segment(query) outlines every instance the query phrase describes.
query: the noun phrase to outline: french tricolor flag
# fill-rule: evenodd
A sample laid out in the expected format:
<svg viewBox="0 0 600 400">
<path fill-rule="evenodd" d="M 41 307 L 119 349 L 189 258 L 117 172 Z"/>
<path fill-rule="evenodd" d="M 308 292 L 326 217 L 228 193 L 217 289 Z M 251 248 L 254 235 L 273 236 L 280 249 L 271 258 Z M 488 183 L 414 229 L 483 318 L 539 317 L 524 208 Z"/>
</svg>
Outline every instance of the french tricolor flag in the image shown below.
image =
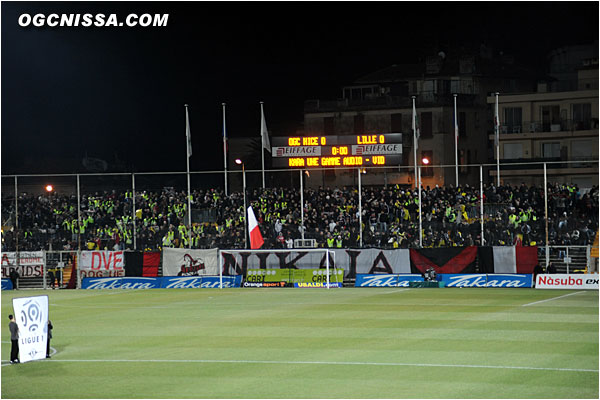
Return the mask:
<svg viewBox="0 0 600 400">
<path fill-rule="evenodd" d="M 255 215 L 251 206 L 248 209 L 248 220 L 249 228 L 251 249 L 259 249 L 263 245 L 264 241 L 259 228 Z"/>
</svg>

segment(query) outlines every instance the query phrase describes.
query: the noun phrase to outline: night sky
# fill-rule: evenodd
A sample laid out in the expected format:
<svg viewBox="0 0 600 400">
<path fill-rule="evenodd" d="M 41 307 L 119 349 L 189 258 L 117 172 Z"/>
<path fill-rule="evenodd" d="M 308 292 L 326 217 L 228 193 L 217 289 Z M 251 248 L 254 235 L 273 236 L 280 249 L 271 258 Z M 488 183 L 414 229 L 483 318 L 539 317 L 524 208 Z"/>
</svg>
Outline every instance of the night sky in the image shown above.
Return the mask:
<svg viewBox="0 0 600 400">
<path fill-rule="evenodd" d="M 112 163 L 118 158 L 125 171 L 185 171 L 185 103 L 189 103 L 194 154 L 189 162 L 193 171 L 222 169 L 222 102 L 227 102 L 227 131 L 229 137 L 259 136 L 260 125 L 260 101 L 265 101 L 265 114 L 270 133 L 276 136 L 290 135 L 302 127 L 304 101 L 310 99 L 333 99 L 340 96 L 341 87 L 368 73 L 393 64 L 411 63 L 452 46 L 486 42 L 538 70 L 549 50 L 568 44 L 591 44 L 598 39 L 598 2 L 466 2 L 427 2 L 415 3 L 393 2 L 291 2 L 79 3 L 2 3 L 1 32 L 1 174 L 85 172 L 80 161 L 86 154 Z M 123 19 L 130 13 L 169 13 L 168 26 L 143 28 L 19 27 L 19 14 L 56 13 L 115 13 Z"/>
</svg>

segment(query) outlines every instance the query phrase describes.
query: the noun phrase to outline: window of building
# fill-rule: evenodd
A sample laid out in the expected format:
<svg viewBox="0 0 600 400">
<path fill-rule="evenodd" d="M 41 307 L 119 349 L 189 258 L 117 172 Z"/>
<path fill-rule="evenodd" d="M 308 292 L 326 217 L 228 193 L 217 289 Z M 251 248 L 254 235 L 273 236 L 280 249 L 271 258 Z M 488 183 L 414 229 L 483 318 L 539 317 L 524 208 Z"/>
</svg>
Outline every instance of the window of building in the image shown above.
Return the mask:
<svg viewBox="0 0 600 400">
<path fill-rule="evenodd" d="M 541 106 L 540 109 L 542 128 L 543 132 L 552 132 L 561 130 L 560 119 L 560 107 L 557 105 L 550 105 L 546 106 Z"/>
<path fill-rule="evenodd" d="M 334 133 L 334 117 L 324 117 L 324 134 L 327 135 L 333 135 Z"/>
<path fill-rule="evenodd" d="M 402 114 L 400 113 L 392 113 L 394 114 L 390 114 L 390 126 L 391 132 L 396 133 L 401 133 L 402 131 Z"/>
<path fill-rule="evenodd" d="M 523 147 L 521 143 L 507 143 L 503 144 L 503 158 L 506 159 L 519 159 L 523 157 Z"/>
<path fill-rule="evenodd" d="M 587 130 L 591 129 L 591 122 L 592 116 L 590 103 L 583 103 L 579 104 L 572 104 L 572 110 L 573 126 L 575 130 Z"/>
<path fill-rule="evenodd" d="M 408 82 L 396 82 L 389 85 L 389 92 L 388 94 L 392 96 L 407 96 L 409 95 L 409 91 Z"/>
<path fill-rule="evenodd" d="M 420 137 L 423 138 L 432 138 L 433 134 L 432 129 L 432 113 L 430 112 L 421 112 L 420 115 Z"/>
<path fill-rule="evenodd" d="M 460 149 L 459 152 L 459 169 L 460 173 L 468 173 L 468 169 L 467 165 L 471 163 L 471 152 L 470 150 Z"/>
<path fill-rule="evenodd" d="M 594 148 L 592 140 L 579 140 L 571 142 L 571 156 L 572 160 L 589 160 L 595 157 L 597 158 L 597 153 L 594 157 Z M 597 146 L 596 149 L 597 152 Z"/>
<path fill-rule="evenodd" d="M 560 150 L 561 150 L 559 142 L 555 142 L 551 143 L 543 143 L 542 146 L 542 157 L 545 158 L 556 158 L 560 157 Z"/>
<path fill-rule="evenodd" d="M 419 164 L 423 165 L 423 159 L 428 159 L 429 161 L 428 167 L 423 166 L 422 168 L 421 166 L 421 176 L 424 177 L 429 177 L 433 176 L 433 151 L 428 150 L 426 151 L 421 151 L 421 159 L 419 160 Z"/>
<path fill-rule="evenodd" d="M 403 146 L 402 153 L 402 166 L 408 166 L 410 162 L 410 159 L 413 153 L 411 152 L 413 151 L 412 147 L 409 147 Z"/>
<path fill-rule="evenodd" d="M 466 113 L 464 112 L 459 112 L 458 122 L 459 126 L 458 127 L 459 133 L 459 137 L 465 137 L 467 136 L 466 131 L 467 133 L 466 126 L 467 122 Z"/>
<path fill-rule="evenodd" d="M 503 123 L 507 128 L 507 133 L 522 133 L 522 107 L 508 107 L 504 109 L 504 119 Z"/>
<path fill-rule="evenodd" d="M 363 134 L 364 132 L 364 115 L 360 114 L 358 114 L 354 116 L 354 134 Z"/>
</svg>

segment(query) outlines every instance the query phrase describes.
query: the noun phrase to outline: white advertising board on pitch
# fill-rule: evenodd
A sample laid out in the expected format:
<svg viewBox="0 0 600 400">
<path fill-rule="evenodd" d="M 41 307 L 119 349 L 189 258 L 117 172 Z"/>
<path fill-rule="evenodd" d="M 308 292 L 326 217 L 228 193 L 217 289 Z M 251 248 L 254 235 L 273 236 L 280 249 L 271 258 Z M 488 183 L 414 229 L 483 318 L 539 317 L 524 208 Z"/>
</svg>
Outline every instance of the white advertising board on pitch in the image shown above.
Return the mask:
<svg viewBox="0 0 600 400">
<path fill-rule="evenodd" d="M 19 349 L 19 359 L 21 363 L 36 360 L 45 359 L 48 336 L 48 296 L 44 295 L 42 296 L 15 298 L 13 300 L 13 307 L 15 315 L 15 319 L 19 330 L 19 337 L 18 341 Z"/>
</svg>

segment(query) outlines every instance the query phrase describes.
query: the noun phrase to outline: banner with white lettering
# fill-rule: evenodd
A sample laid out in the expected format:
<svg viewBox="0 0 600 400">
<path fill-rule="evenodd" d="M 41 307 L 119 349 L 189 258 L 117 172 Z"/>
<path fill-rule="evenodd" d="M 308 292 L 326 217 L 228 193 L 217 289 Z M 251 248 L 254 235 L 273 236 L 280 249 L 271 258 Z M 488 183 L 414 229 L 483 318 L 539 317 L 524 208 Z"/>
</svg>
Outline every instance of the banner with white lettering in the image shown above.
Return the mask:
<svg viewBox="0 0 600 400">
<path fill-rule="evenodd" d="M 163 260 L 162 271 L 163 269 L 163 276 L 189 276 L 212 275 L 219 275 L 218 264 L 218 249 L 191 249 L 169 248 L 163 248 L 162 256 Z"/>
<path fill-rule="evenodd" d="M 19 349 L 19 359 L 21 363 L 41 359 L 45 359 L 48 336 L 48 296 L 44 295 L 40 296 L 19 298 L 13 298 L 13 306 L 15 318 L 19 331 L 19 337 L 18 341 Z"/>
<path fill-rule="evenodd" d="M 124 271 L 125 264 L 123 251 L 111 251 L 104 250 L 100 251 L 81 251 L 80 264 L 81 270 L 104 271 Z"/>
<path fill-rule="evenodd" d="M 245 275 L 248 269 L 281 269 L 288 268 L 307 269 L 326 268 L 326 258 L 324 252 L 308 252 L 300 250 L 273 250 L 272 252 L 222 251 L 223 263 L 223 275 L 234 275 L 238 274 Z M 343 269 L 345 278 L 354 278 L 357 274 L 388 274 L 411 273 L 409 249 L 382 250 L 378 249 L 333 249 L 334 255 L 330 254 L 329 268 Z"/>
<path fill-rule="evenodd" d="M 16 269 L 20 277 L 39 277 L 43 276 L 44 258 L 43 251 L 27 251 L 23 252 L 19 252 L 18 267 L 17 266 L 17 252 L 2 252 L 1 260 L 2 278 L 8 278 L 12 269 Z"/>
</svg>

